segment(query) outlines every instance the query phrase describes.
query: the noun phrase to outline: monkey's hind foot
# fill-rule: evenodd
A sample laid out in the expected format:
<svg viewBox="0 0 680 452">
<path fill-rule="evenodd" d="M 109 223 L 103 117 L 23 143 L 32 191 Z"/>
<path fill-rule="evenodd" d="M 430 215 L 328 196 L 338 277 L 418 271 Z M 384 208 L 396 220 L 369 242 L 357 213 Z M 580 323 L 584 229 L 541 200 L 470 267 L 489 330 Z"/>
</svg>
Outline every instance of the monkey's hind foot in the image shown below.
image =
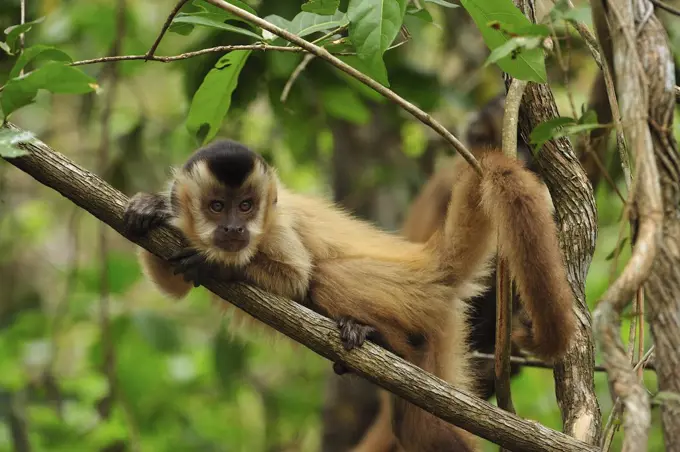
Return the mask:
<svg viewBox="0 0 680 452">
<path fill-rule="evenodd" d="M 341 317 L 337 322 L 338 327 L 340 330 L 340 337 L 343 345 L 346 350 L 351 350 L 354 348 L 362 346 L 366 339 L 373 340 L 378 337 L 377 330 L 370 326 L 358 322 L 354 319 L 349 317 Z"/>
<path fill-rule="evenodd" d="M 124 223 L 124 227 L 127 234 L 139 237 L 146 235 L 151 230 L 163 224 L 170 216 L 170 214 L 166 207 L 166 201 L 161 195 L 145 193 L 140 192 L 133 196 L 128 203 L 123 219 Z"/>
<path fill-rule="evenodd" d="M 193 283 L 194 287 L 198 287 L 205 281 L 205 277 L 212 273 L 212 265 L 208 263 L 205 256 L 196 249 L 188 247 L 181 250 L 169 258 L 168 260 L 174 268 L 173 273 L 175 275 L 182 274 L 185 281 Z"/>
</svg>

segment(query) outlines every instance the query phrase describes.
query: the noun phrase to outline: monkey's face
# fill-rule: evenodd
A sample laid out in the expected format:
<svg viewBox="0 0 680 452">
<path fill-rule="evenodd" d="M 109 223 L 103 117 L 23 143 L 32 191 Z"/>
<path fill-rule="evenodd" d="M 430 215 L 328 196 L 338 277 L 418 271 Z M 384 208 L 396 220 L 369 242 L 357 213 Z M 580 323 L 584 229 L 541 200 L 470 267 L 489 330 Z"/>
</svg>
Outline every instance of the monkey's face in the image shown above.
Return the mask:
<svg viewBox="0 0 680 452">
<path fill-rule="evenodd" d="M 204 251 L 209 258 L 227 264 L 246 265 L 255 254 L 273 209 L 272 203 L 276 198 L 276 179 L 267 166 L 250 151 L 232 144 L 218 142 L 196 154 L 194 159 L 176 174 L 174 185 L 175 208 L 177 215 L 173 222 L 191 242 L 193 246 Z"/>
<path fill-rule="evenodd" d="M 203 213 L 204 221 L 212 230 L 210 239 L 214 247 L 230 253 L 237 253 L 247 248 L 251 241 L 251 228 L 257 233 L 260 229 L 257 224 L 260 205 L 257 194 L 250 190 L 224 188 L 223 190 L 218 189 L 204 199 Z"/>
</svg>

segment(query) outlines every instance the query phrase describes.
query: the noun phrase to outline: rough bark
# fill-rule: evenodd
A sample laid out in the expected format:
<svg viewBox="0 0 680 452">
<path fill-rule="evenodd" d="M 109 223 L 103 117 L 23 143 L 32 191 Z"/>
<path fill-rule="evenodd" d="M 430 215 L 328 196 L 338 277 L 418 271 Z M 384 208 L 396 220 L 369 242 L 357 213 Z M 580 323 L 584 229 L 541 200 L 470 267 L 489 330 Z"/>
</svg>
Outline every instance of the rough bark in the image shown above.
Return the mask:
<svg viewBox="0 0 680 452">
<path fill-rule="evenodd" d="M 675 102 L 674 86 L 676 82 L 673 60 L 665 30 L 657 17 L 650 12 L 652 4 L 645 0 L 633 0 L 633 11 L 637 36 L 636 43 L 646 78 L 649 98 L 648 124 L 652 139 L 659 176 L 663 209 L 662 239 L 650 276 L 645 285 L 647 316 L 654 339 L 659 390 L 680 393 L 680 157 L 677 144 L 673 135 L 673 118 Z M 680 403 L 669 401 L 661 405 L 663 433 L 667 451 L 680 451 Z"/>
<path fill-rule="evenodd" d="M 348 352 L 343 348 L 335 323 L 291 300 L 272 295 L 249 285 L 208 280 L 206 286 L 209 290 L 260 320 L 333 362 L 343 361 L 359 375 L 443 419 L 508 449 L 518 451 L 597 451 L 593 447 L 534 422 L 521 419 L 478 398 L 459 391 L 447 383 L 369 342 L 359 349 Z M 7 161 L 33 177 L 41 183 L 54 189 L 123 235 L 123 215 L 128 199 L 96 175 L 84 169 L 38 140 L 20 146 L 30 154 Z M 132 240 L 137 244 L 162 258 L 167 258 L 178 251 L 182 245 L 182 238 L 172 229 L 160 228 L 144 238 Z"/>
<path fill-rule="evenodd" d="M 597 222 L 596 207 L 592 188 L 568 138 L 562 138 L 545 143 L 537 158 L 541 173 L 550 191 L 558 215 L 560 244 L 567 267 L 568 278 L 576 299 L 574 308 L 578 321 L 577 333 L 570 349 L 564 358 L 555 364 L 554 375 L 556 396 L 562 415 L 564 432 L 590 444 L 597 444 L 601 433 L 601 414 L 594 387 L 594 346 L 590 313 L 585 298 L 585 281 L 594 250 L 597 236 Z M 520 112 L 520 128 L 522 136 L 527 142 L 530 132 L 540 123 L 559 116 L 553 95 L 548 85 L 530 83 L 525 91 Z M 515 0 L 515 4 L 534 22 L 536 21 L 533 0 Z M 506 78 L 506 87 L 512 79 Z"/>
</svg>

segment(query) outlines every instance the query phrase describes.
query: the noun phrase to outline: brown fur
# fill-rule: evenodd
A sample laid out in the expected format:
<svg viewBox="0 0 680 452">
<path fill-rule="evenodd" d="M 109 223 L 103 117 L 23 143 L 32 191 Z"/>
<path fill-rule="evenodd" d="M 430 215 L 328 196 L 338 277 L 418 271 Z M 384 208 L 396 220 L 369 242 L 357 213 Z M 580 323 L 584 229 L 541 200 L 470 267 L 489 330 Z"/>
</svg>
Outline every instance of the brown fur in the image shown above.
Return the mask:
<svg viewBox="0 0 680 452">
<path fill-rule="evenodd" d="M 205 239 L 208 228 L 201 210 L 196 207 L 197 200 L 214 186 L 214 180 L 206 173 L 179 174 L 176 179 L 180 207 L 173 222 L 185 232 L 190 242 L 212 260 L 241 267 L 247 277 L 265 290 L 300 301 L 308 293 L 315 308 L 332 318 L 348 317 L 376 328 L 389 348 L 424 369 L 448 381 L 463 391 L 472 392 L 472 381 L 468 365 L 466 299 L 478 294 L 482 288 L 477 282 L 487 274 L 489 261 L 495 250 L 497 235 L 501 240 L 501 254 L 508 259 L 534 324 L 537 351 L 557 355 L 562 353 L 571 336 L 557 338 L 551 334 L 559 324 L 567 334 L 573 322 L 570 293 L 555 236 L 555 228 L 539 181 L 519 163 L 496 152 L 477 152 L 485 175 L 480 179 L 463 160 L 459 162 L 445 226 L 424 244 L 412 243 L 401 237 L 381 231 L 366 222 L 355 219 L 326 201 L 292 193 L 280 186 L 272 169 L 257 167 L 263 198 L 269 202 L 271 193 L 276 192 L 278 204 L 262 209 L 269 215 L 254 222 L 253 227 L 262 231 L 247 249 L 233 255 L 215 250 Z M 404 451 L 464 451 L 476 449 L 474 438 L 465 432 L 400 399 L 394 398 L 392 426 Z M 177 278 L 164 279 L 154 267 L 154 281 L 169 293 Z M 423 338 L 416 345 L 413 337 Z"/>
</svg>

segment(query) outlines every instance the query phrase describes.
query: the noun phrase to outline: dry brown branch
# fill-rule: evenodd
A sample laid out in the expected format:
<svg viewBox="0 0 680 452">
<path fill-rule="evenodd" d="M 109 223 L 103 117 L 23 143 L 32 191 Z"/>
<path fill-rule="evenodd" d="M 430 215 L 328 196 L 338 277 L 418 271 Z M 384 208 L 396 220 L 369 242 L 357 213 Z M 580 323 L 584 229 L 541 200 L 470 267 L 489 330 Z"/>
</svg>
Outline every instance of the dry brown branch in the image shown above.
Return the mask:
<svg viewBox="0 0 680 452">
<path fill-rule="evenodd" d="M 666 3 L 659 0 L 649 0 L 650 2 L 660 9 L 665 10 L 665 11 L 675 15 L 680 16 L 680 9 L 678 9 Z"/>
<path fill-rule="evenodd" d="M 577 330 L 570 349 L 564 358 L 555 364 L 554 376 L 557 401 L 562 413 L 563 430 L 570 435 L 591 444 L 599 442 L 601 423 L 601 415 L 594 387 L 594 349 L 591 327 L 591 319 L 585 297 L 585 281 L 594 250 L 597 234 L 597 219 L 595 202 L 591 185 L 568 139 L 562 138 L 545 143 L 537 159 L 542 176 L 549 188 L 559 219 L 560 244 L 567 268 L 567 275 L 577 302 L 574 307 L 577 320 Z M 520 127 L 522 135 L 527 142 L 530 133 L 538 124 L 559 116 L 553 95 L 548 85 L 540 84 L 530 84 L 525 91 L 520 112 Z M 535 23 L 534 0 L 515 0 L 515 4 Z"/>
<path fill-rule="evenodd" d="M 327 50 L 301 38 L 265 20 L 223 0 L 205 0 L 213 5 L 231 13 L 300 47 L 324 60 L 371 88 L 398 105 L 417 119 L 431 128 L 449 142 L 474 169 L 477 173 L 481 174 L 481 167 L 469 150 L 450 132 L 442 125 L 428 114 L 394 92 L 331 54 Z"/>
<path fill-rule="evenodd" d="M 639 26 L 655 16 L 650 13 L 649 2 L 643 8 L 635 7 L 631 0 L 611 2 L 604 0 L 594 0 L 592 4 L 594 19 L 608 65 L 615 77 L 621 110 L 621 118 L 627 125 L 625 130 L 627 140 L 635 156 L 635 171 L 631 193 L 633 197 L 637 230 L 634 230 L 635 241 L 631 258 L 617 280 L 611 285 L 598 304 L 594 314 L 594 330 L 602 349 L 611 389 L 621 399 L 624 409 L 624 436 L 623 451 L 632 451 L 646 450 L 651 417 L 648 394 L 632 368 L 620 336 L 620 314 L 652 272 L 661 237 L 663 216 L 659 176 L 654 155 L 654 145 L 647 121 L 647 115 L 651 105 L 648 74 L 644 69 L 643 60 L 649 60 L 648 49 L 639 49 L 637 43 Z"/>
<path fill-rule="evenodd" d="M 340 361 L 345 363 L 360 375 L 416 405 L 447 421 L 511 450 L 527 452 L 540 451 L 578 451 L 595 452 L 596 448 L 534 422 L 521 419 L 478 398 L 459 391 L 447 383 L 371 343 L 348 352 L 342 345 L 335 323 L 291 300 L 273 295 L 251 286 L 210 280 L 206 285 L 209 290 L 296 341 L 334 362 Z M 21 144 L 21 148 L 28 151 L 28 155 L 6 160 L 45 185 L 52 188 L 123 235 L 123 213 L 129 199 L 97 176 L 37 140 L 30 144 Z M 183 243 L 181 237 L 170 228 L 161 228 L 134 242 L 162 258 L 167 258 L 180 249 Z"/>
</svg>

